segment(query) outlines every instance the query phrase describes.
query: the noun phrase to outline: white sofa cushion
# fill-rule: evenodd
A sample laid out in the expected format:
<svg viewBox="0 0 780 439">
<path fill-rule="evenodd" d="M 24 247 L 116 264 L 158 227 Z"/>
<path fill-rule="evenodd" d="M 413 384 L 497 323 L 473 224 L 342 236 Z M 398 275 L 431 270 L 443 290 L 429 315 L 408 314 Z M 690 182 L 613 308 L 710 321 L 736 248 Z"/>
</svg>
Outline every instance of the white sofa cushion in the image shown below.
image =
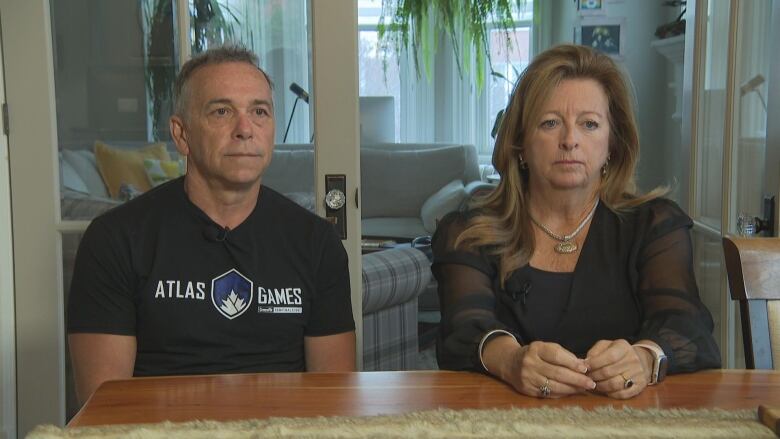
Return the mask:
<svg viewBox="0 0 780 439">
<path fill-rule="evenodd" d="M 60 186 L 64 192 L 64 190 L 68 190 L 83 194 L 89 194 L 89 190 L 84 180 L 80 177 L 78 173 L 68 161 L 64 160 L 61 153 L 59 154 L 60 174 Z"/>
<path fill-rule="evenodd" d="M 262 177 L 262 183 L 282 193 L 291 193 L 296 192 L 313 193 L 314 187 L 314 154 L 312 149 L 283 149 L 284 145 L 277 145 L 272 157 L 271 163 L 265 171 Z"/>
<path fill-rule="evenodd" d="M 86 185 L 88 192 L 91 196 L 103 198 L 110 198 L 108 191 L 104 182 L 98 171 L 95 157 L 91 150 L 62 150 L 62 157 L 78 174 Z"/>
<path fill-rule="evenodd" d="M 448 213 L 458 210 L 461 205 L 466 198 L 466 192 L 462 180 L 456 179 L 446 185 L 427 199 L 422 206 L 420 215 L 425 229 L 431 234 L 435 231 L 438 221 Z"/>
<path fill-rule="evenodd" d="M 403 151 L 379 150 L 363 148 L 361 152 L 362 218 L 385 217 L 419 217 L 422 205 L 428 197 L 453 180 L 464 178 L 465 160 L 464 147 L 459 145 L 432 149 Z"/>
</svg>

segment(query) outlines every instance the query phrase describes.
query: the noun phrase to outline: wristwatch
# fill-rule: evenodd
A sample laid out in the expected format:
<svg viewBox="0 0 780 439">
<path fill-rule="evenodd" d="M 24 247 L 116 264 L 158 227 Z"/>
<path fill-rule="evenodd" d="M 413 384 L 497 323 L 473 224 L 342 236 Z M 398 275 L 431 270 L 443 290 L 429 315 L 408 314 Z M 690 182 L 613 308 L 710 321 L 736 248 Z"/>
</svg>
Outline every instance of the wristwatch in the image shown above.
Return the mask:
<svg viewBox="0 0 780 439">
<path fill-rule="evenodd" d="M 636 343 L 632 346 L 645 348 L 650 351 L 654 358 L 652 374 L 651 375 L 649 385 L 654 385 L 664 380 L 668 366 L 668 359 L 663 350 L 656 346 L 651 344 L 640 343 Z"/>
</svg>

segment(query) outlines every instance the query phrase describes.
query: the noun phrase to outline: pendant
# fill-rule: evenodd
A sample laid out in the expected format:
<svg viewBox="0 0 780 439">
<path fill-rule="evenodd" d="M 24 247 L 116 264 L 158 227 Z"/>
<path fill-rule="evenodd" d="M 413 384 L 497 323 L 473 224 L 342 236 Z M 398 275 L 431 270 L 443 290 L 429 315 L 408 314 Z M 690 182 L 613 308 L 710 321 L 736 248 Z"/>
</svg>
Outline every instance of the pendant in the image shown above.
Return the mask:
<svg viewBox="0 0 780 439">
<path fill-rule="evenodd" d="M 556 245 L 554 249 L 557 253 L 564 254 L 570 254 L 576 251 L 578 247 L 576 243 L 571 241 L 564 241 L 566 242 L 561 242 Z"/>
</svg>

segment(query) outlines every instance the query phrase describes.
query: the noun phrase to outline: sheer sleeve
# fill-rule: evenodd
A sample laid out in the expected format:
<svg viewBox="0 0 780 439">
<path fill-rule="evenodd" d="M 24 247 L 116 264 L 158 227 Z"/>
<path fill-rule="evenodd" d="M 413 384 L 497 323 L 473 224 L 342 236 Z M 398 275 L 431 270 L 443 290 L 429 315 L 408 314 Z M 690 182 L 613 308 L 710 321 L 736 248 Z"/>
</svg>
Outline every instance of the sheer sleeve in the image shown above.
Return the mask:
<svg viewBox="0 0 780 439">
<path fill-rule="evenodd" d="M 477 351 L 480 340 L 488 332 L 495 329 L 501 329 L 515 333 L 496 318 L 496 299 L 493 288 L 497 268 L 481 253 L 460 248 L 455 249 L 455 240 L 464 229 L 467 217 L 461 213 L 453 213 L 442 219 L 438 226 L 432 242 L 434 256 L 433 273 L 438 283 L 438 291 L 441 307 L 441 321 L 437 351 L 437 359 L 440 368 L 455 370 L 482 370 Z"/>
<path fill-rule="evenodd" d="M 720 353 L 712 335 L 713 325 L 711 314 L 700 300 L 693 270 L 692 244 L 689 230 L 692 224 L 690 219 L 672 202 L 665 200 L 650 201 L 649 227 L 637 256 L 638 284 L 638 294 L 644 317 L 638 338 L 652 340 L 660 345 L 669 358 L 669 373 L 689 372 L 701 369 L 720 367 Z"/>
</svg>

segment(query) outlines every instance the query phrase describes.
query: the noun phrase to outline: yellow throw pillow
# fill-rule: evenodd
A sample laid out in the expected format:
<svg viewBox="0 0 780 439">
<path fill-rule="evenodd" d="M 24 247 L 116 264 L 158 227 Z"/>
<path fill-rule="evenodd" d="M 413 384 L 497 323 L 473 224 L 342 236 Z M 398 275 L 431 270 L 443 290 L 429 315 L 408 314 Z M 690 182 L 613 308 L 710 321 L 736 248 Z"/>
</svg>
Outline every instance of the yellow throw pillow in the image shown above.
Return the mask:
<svg viewBox="0 0 780 439">
<path fill-rule="evenodd" d="M 144 159 L 148 158 L 169 161 L 170 156 L 164 143 L 156 143 L 134 150 L 124 149 L 113 147 L 100 141 L 95 141 L 95 156 L 98 169 L 105 183 L 112 198 L 119 199 L 121 185 L 130 185 L 140 192 L 144 192 L 151 188 L 144 166 Z"/>
<path fill-rule="evenodd" d="M 146 174 L 152 187 L 155 187 L 161 184 L 184 175 L 184 164 L 183 160 L 169 160 L 169 161 L 145 158 L 143 162 Z"/>
</svg>

